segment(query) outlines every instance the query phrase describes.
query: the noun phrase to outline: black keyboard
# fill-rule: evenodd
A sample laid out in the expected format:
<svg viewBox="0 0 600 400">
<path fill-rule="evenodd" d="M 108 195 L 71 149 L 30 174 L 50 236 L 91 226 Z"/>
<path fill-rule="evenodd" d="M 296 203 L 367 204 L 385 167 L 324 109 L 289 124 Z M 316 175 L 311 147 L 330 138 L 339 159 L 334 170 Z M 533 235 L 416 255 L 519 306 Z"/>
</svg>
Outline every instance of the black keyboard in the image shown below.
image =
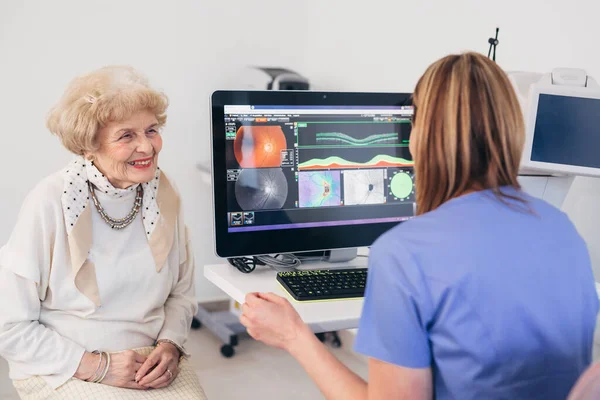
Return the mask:
<svg viewBox="0 0 600 400">
<path fill-rule="evenodd" d="M 299 301 L 306 301 L 357 298 L 364 297 L 367 275 L 367 268 L 355 268 L 353 269 L 341 269 L 323 270 L 280 272 L 277 275 L 277 279 L 293 298 Z"/>
</svg>

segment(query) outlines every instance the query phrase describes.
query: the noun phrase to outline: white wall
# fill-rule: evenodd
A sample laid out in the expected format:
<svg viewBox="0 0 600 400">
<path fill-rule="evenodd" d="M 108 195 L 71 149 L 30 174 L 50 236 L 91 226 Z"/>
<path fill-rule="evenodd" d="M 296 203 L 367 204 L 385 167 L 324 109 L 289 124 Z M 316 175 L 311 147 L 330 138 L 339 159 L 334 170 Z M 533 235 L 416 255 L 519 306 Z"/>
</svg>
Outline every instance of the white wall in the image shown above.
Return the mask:
<svg viewBox="0 0 600 400">
<path fill-rule="evenodd" d="M 314 88 L 332 90 L 410 91 L 427 65 L 447 53 L 468 50 L 487 52 L 487 40 L 497 25 L 501 27 L 497 61 L 507 70 L 547 71 L 556 66 L 582 67 L 600 79 L 600 54 L 595 49 L 595 38 L 600 37 L 600 26 L 594 23 L 600 9 L 595 1 L 572 1 L 567 9 L 560 1 L 496 1 L 302 0 L 298 1 L 190 0 L 29 1 L 3 0 L 0 4 L 0 168 L 2 174 L 0 181 L 0 244 L 7 240 L 24 196 L 39 179 L 63 166 L 71 157 L 44 128 L 44 116 L 72 77 L 107 64 L 130 64 L 144 72 L 156 86 L 166 91 L 171 101 L 160 166 L 172 175 L 182 193 L 187 220 L 194 236 L 197 265 L 214 262 L 211 228 L 210 191 L 194 166 L 209 159 L 209 128 L 208 97 L 217 88 L 234 88 L 240 84 L 240 73 L 246 65 L 276 65 L 296 69 L 311 79 Z M 565 206 L 590 245 L 596 267 L 600 268 L 600 216 L 594 205 L 600 198 L 600 184 L 594 180 L 577 180 Z M 203 278 L 199 268 L 197 287 L 200 299 L 209 300 L 223 295 Z"/>
</svg>

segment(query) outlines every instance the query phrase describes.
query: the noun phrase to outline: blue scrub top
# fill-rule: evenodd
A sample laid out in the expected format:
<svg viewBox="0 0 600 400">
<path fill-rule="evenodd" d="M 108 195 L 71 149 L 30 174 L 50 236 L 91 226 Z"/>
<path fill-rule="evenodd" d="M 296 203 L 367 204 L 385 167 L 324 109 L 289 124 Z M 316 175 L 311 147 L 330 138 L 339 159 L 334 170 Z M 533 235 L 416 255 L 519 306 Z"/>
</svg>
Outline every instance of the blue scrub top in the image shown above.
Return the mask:
<svg viewBox="0 0 600 400">
<path fill-rule="evenodd" d="M 586 245 L 566 215 L 547 203 L 511 188 L 502 188 L 505 192 L 525 199 L 527 210 L 518 202 L 502 203 L 489 191 L 474 192 L 449 201 L 433 211 L 400 224 L 380 237 L 371 248 L 365 301 L 355 345 L 356 352 L 393 364 L 410 368 L 432 367 L 435 399 L 545 399 L 565 399 L 578 377 L 591 362 L 594 331 L 599 304 Z"/>
</svg>

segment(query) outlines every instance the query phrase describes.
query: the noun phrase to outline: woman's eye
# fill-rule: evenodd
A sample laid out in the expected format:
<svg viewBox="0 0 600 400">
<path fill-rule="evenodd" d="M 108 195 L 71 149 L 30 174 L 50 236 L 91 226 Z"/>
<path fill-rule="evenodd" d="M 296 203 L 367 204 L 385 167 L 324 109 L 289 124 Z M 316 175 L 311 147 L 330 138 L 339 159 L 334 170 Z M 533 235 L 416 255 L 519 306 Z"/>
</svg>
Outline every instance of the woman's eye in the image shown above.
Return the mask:
<svg viewBox="0 0 600 400">
<path fill-rule="evenodd" d="M 131 133 L 127 133 L 125 134 L 120 138 L 123 139 L 128 139 L 132 137 L 132 134 Z"/>
<path fill-rule="evenodd" d="M 151 129 L 146 132 L 149 134 L 153 134 L 157 133 L 157 130 L 155 129 Z"/>
</svg>

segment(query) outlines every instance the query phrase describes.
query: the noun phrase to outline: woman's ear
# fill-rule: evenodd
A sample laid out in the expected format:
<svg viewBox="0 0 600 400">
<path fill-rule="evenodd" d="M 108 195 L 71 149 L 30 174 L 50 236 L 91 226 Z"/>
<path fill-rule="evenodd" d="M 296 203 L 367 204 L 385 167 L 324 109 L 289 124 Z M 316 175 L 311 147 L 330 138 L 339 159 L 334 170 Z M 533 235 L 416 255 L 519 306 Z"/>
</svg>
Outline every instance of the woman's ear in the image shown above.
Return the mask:
<svg viewBox="0 0 600 400">
<path fill-rule="evenodd" d="M 85 159 L 91 162 L 93 162 L 95 159 L 95 155 L 93 153 L 89 152 L 84 152 L 83 155 Z"/>
</svg>

